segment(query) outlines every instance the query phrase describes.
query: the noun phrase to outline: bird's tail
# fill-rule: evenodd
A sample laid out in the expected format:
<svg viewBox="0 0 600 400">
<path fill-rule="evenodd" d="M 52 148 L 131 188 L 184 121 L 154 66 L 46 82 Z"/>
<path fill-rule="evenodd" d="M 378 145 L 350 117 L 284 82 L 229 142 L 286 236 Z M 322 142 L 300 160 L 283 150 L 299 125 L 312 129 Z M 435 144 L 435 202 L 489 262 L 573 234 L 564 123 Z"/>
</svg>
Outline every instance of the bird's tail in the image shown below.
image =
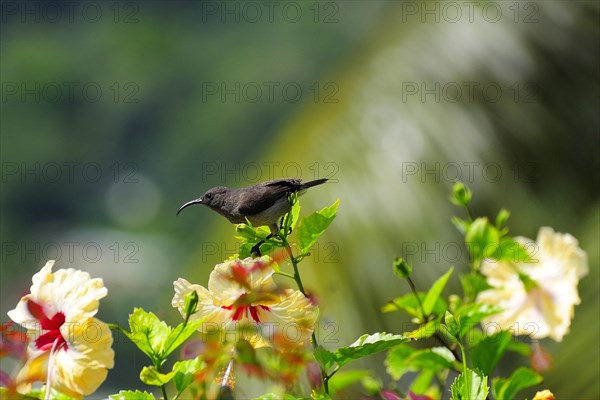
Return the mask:
<svg viewBox="0 0 600 400">
<path fill-rule="evenodd" d="M 320 178 L 322 179 L 318 179 L 304 183 L 301 184 L 300 189 L 301 190 L 305 190 L 311 187 L 319 185 L 327 182 L 329 180 L 326 178 Z"/>
</svg>

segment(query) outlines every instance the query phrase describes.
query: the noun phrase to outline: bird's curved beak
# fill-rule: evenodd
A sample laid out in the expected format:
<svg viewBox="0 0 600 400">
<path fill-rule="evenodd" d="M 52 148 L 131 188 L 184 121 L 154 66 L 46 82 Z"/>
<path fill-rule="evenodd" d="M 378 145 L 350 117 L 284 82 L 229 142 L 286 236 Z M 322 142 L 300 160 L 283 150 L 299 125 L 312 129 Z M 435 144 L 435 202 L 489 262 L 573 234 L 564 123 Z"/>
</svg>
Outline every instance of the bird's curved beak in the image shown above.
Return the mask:
<svg viewBox="0 0 600 400">
<path fill-rule="evenodd" d="M 180 207 L 176 215 L 177 215 L 185 208 L 191 205 L 197 204 L 201 204 L 203 199 L 199 198 L 188 202 L 187 202 Z"/>
</svg>

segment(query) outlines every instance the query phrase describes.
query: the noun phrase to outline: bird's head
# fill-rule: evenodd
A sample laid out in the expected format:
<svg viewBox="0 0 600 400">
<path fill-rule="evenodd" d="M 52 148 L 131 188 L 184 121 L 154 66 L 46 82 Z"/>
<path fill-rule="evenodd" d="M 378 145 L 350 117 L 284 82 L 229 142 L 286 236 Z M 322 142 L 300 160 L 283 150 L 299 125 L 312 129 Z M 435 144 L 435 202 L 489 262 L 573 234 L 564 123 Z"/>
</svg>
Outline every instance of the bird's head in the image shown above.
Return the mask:
<svg viewBox="0 0 600 400">
<path fill-rule="evenodd" d="M 210 189 L 205 193 L 201 197 L 191 201 L 187 202 L 181 206 L 177 213 L 178 214 L 185 208 L 192 205 L 197 204 L 202 204 L 207 206 L 213 209 L 218 210 L 223 205 L 225 201 L 225 197 L 229 189 L 225 187 L 215 187 Z"/>
</svg>

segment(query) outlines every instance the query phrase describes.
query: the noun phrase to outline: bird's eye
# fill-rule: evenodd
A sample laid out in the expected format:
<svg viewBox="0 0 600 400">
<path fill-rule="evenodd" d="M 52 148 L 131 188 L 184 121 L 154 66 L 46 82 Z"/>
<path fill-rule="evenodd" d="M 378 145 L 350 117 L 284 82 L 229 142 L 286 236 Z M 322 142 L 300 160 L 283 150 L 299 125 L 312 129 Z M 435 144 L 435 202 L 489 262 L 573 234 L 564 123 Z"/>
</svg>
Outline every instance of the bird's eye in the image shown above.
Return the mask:
<svg viewBox="0 0 600 400">
<path fill-rule="evenodd" d="M 211 193 L 207 193 L 205 196 L 208 200 L 212 199 L 213 195 Z"/>
</svg>

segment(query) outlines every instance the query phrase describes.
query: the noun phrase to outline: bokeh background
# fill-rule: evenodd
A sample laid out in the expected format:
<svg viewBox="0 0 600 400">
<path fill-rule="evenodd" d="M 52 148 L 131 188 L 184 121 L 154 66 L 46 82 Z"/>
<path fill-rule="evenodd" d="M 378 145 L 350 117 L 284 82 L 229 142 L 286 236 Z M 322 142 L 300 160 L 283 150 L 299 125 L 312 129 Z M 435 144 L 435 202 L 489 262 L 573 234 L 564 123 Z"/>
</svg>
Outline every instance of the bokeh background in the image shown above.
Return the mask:
<svg viewBox="0 0 600 400">
<path fill-rule="evenodd" d="M 176 218 L 177 207 L 215 185 L 240 186 L 280 177 L 330 178 L 332 183 L 312 190 L 302 198 L 303 215 L 341 199 L 339 216 L 303 267 L 307 287 L 321 299 L 321 338 L 330 349 L 350 343 L 363 332 L 400 332 L 408 321 L 397 314 L 380 314 L 380 307 L 409 288 L 392 276 L 391 260 L 402 255 L 414 263 L 416 285 L 423 289 L 451 265 L 465 269 L 466 255 L 449 217 L 460 211 L 446 200 L 452 182 L 458 178 L 473 188 L 475 214 L 493 216 L 502 206 L 511 209 L 510 232 L 534 238 L 540 225 L 575 235 L 589 255 L 590 274 L 580 282 L 581 305 L 577 307 L 570 334 L 560 344 L 542 341 L 556 361 L 543 386 L 551 388 L 558 398 L 593 399 L 600 397 L 599 306 L 599 38 L 599 1 L 464 2 L 340 1 L 311 2 L 172 1 L 82 2 L 1 1 L 0 69 L 1 77 L 1 321 L 29 286 L 31 277 L 48 259 L 57 258 L 59 267 L 78 267 L 104 279 L 110 295 L 102 301 L 100 319 L 123 324 L 134 306 L 141 306 L 174 323 L 180 318 L 171 307 L 172 281 L 181 276 L 204 285 L 213 266 L 237 251 L 233 227 L 205 208 L 190 209 Z M 130 344 L 118 340 L 116 364 L 98 396 L 123 388 L 143 388 L 137 374 L 147 360 Z M 344 368 L 373 368 L 387 383 L 382 354 Z M 238 398 L 257 395 L 262 387 L 238 384 Z M 446 293 L 460 290 L 455 276 Z M 505 368 L 528 361 L 515 356 Z M 362 391 L 357 385 L 346 396 L 358 397 Z"/>
</svg>

